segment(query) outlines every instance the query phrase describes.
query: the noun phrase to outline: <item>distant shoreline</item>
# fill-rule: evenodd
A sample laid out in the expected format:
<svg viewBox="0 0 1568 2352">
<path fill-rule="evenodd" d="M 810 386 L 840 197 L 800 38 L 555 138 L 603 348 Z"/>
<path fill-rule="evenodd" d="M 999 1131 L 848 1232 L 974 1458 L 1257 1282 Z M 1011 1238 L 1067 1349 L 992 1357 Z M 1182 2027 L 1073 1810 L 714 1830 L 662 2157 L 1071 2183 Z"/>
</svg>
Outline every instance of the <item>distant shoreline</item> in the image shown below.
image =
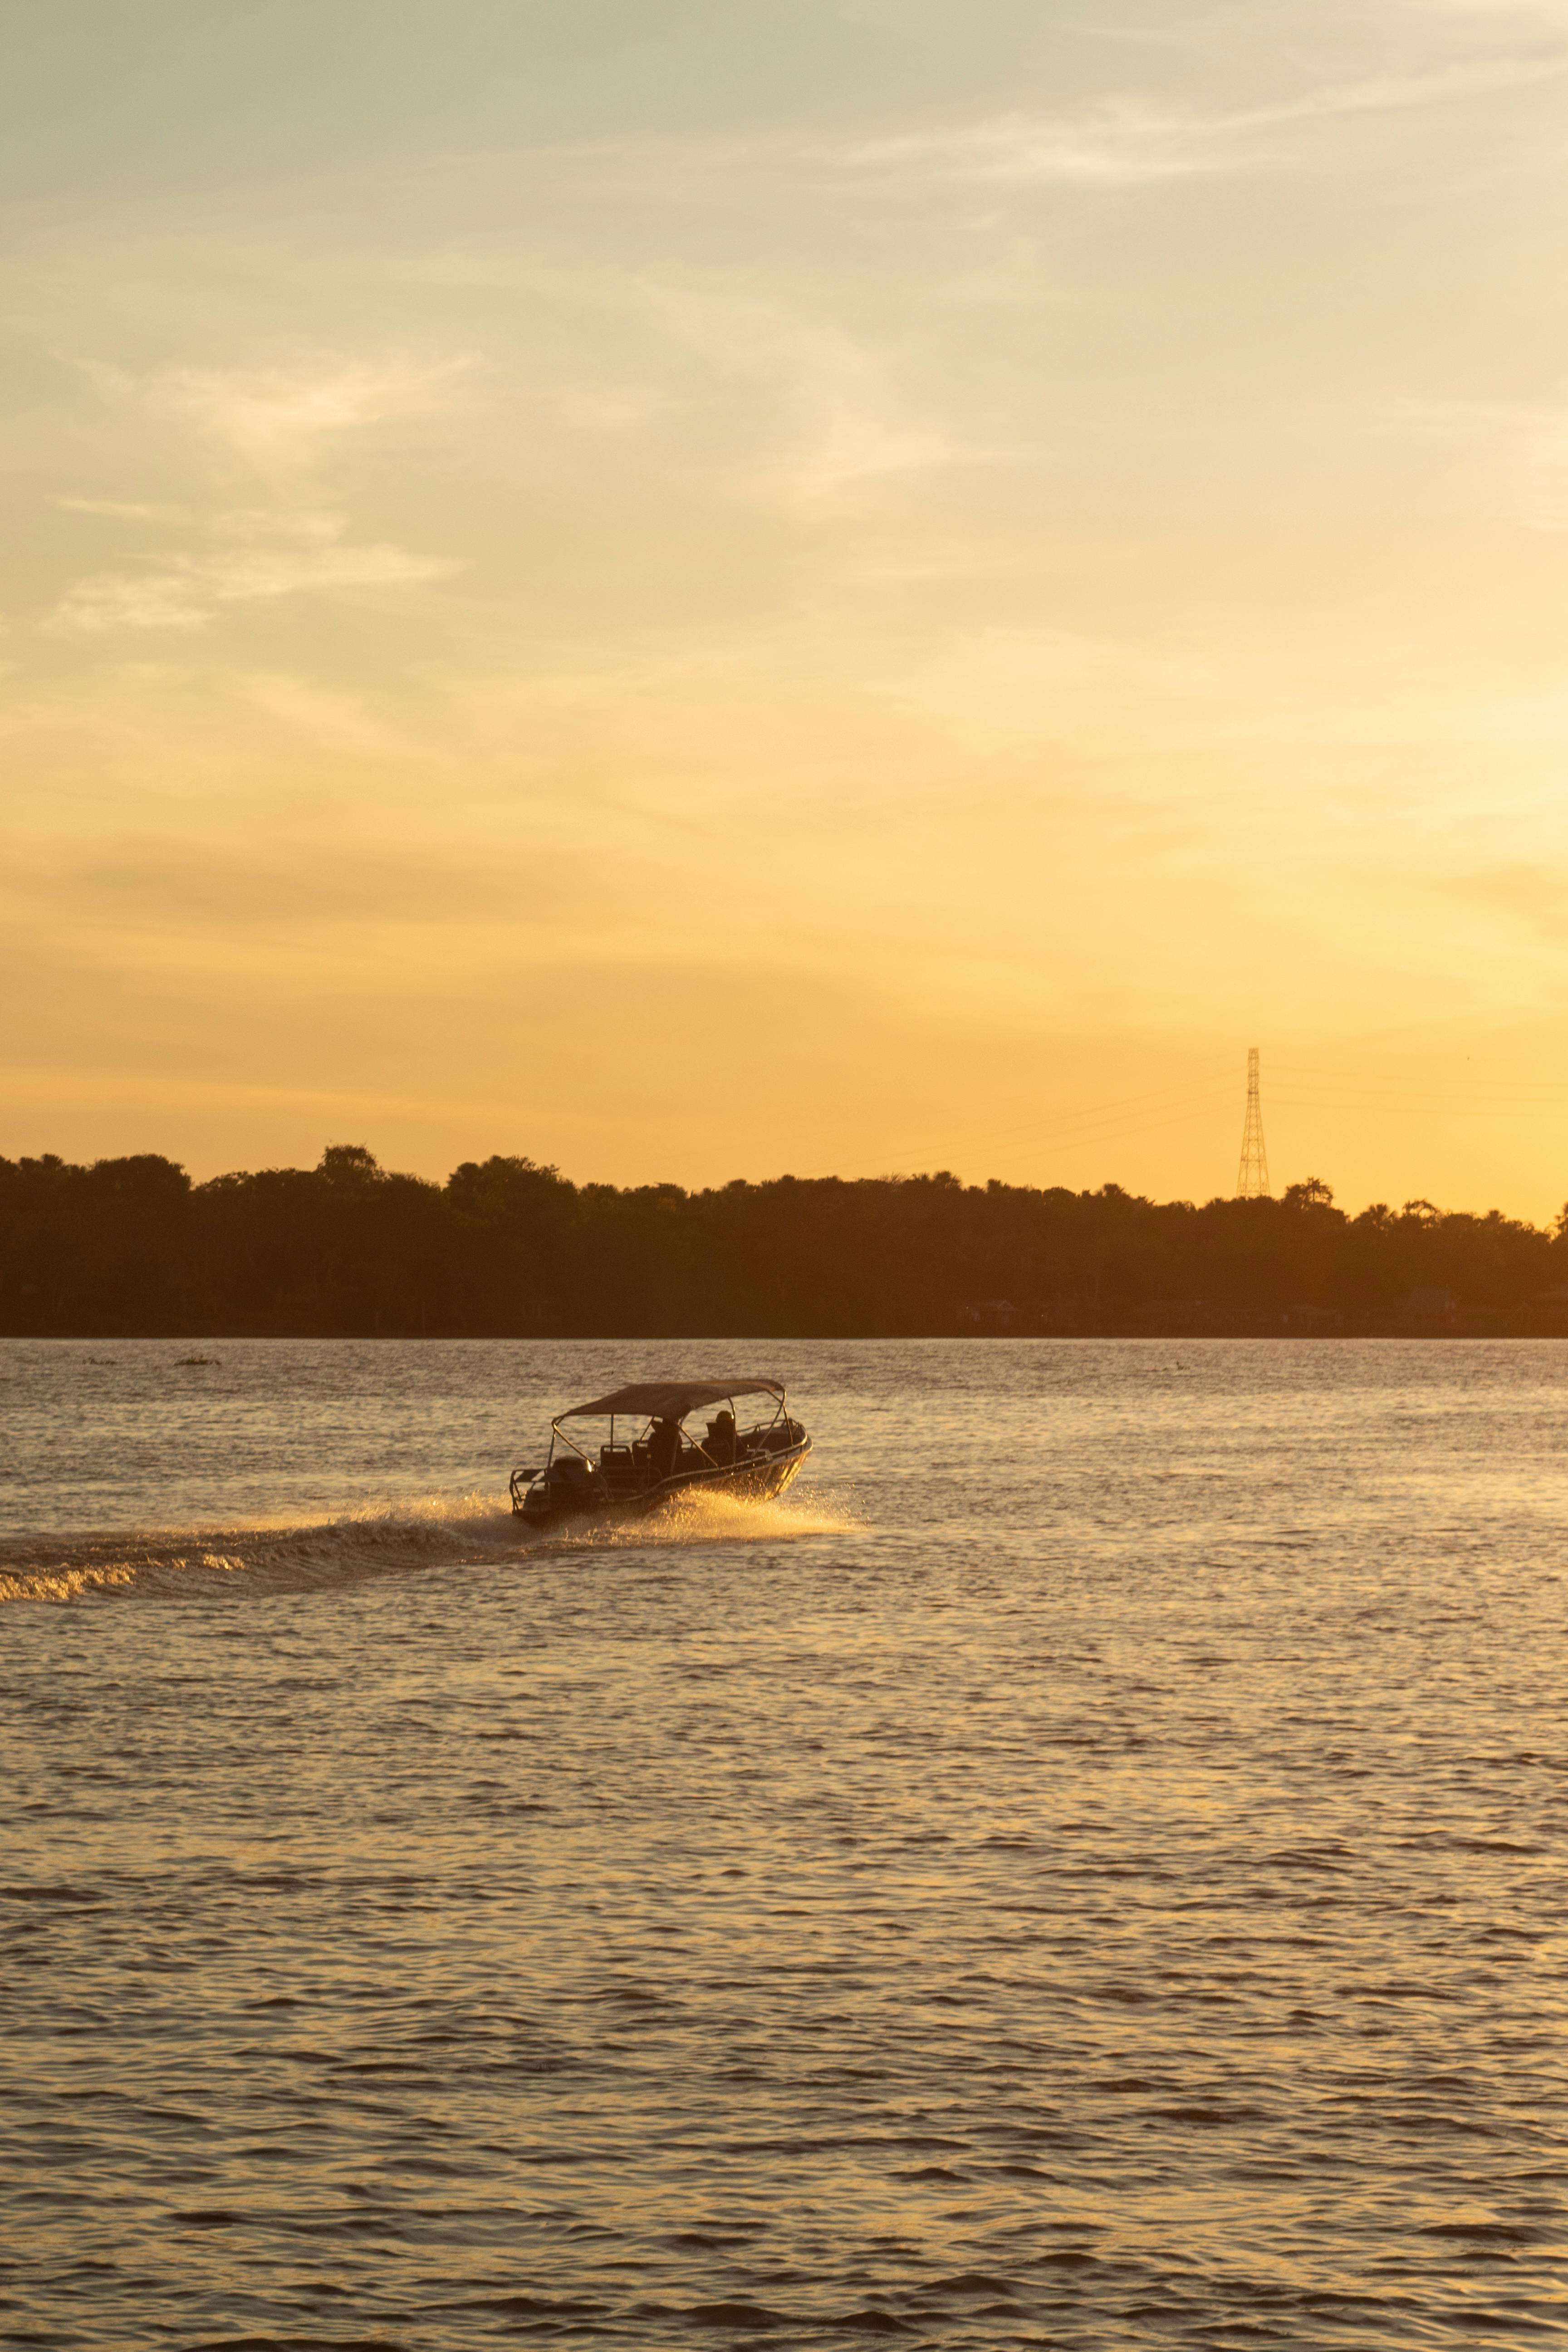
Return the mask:
<svg viewBox="0 0 1568 2352">
<path fill-rule="evenodd" d="M 1447 1212 L 1421 1200 L 1346 1214 L 1315 1177 L 1268 1198 L 1156 1202 L 1108 1183 L 1092 1192 L 962 1181 L 950 1172 L 861 1180 L 780 1178 L 688 1192 L 677 1185 L 580 1185 L 523 1157 L 463 1163 L 443 1184 L 384 1171 L 364 1146 L 330 1146 L 316 1168 L 237 1172 L 195 1185 L 181 1166 L 155 1153 L 76 1166 L 57 1157 L 0 1161 L 0 1337 L 67 1339 L 378 1339 L 651 1340 L 917 1339 L 1483 1339 L 1568 1337 L 1568 1221 L 1545 1229 L 1493 1212 Z"/>
<path fill-rule="evenodd" d="M 986 1333 L 947 1330 L 783 1331 L 398 1331 L 345 1328 L 334 1330 L 121 1329 L 0 1329 L 0 1342 L 93 1345 L 351 1344 L 395 1346 L 504 1345 L 689 1346 L 704 1348 L 729 1343 L 749 1346 L 824 1345 L 868 1343 L 1009 1345 L 1187 1342 L 1194 1344 L 1270 1343 L 1305 1344 L 1401 1342 L 1443 1344 L 1488 1341 L 1536 1342 L 1568 1339 L 1567 1320 L 1560 1329 L 1426 1328 L 1407 1325 L 1323 1331 L 1257 1328 L 1190 1330 L 1153 1325 L 1090 1330 Z"/>
</svg>

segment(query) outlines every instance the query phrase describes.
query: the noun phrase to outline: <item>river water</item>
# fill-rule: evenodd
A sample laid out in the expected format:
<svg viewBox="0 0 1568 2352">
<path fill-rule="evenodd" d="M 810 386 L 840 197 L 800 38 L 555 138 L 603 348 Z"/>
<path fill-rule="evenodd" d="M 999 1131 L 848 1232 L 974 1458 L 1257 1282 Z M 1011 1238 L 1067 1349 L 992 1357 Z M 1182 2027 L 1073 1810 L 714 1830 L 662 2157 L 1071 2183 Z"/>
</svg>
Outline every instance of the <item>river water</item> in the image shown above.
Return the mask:
<svg viewBox="0 0 1568 2352">
<path fill-rule="evenodd" d="M 1568 1565 L 1568 1344 L 980 1341 L 803 1344 L 0 1342 L 5 1844 L 0 2343 L 47 2347 L 453 2347 L 499 2344 L 847 2347 L 874 2336 L 943 2347 L 1535 2345 L 1568 2331 L 1564 2275 L 1564 1577 Z M 520 1541 L 504 1510 L 504 1478 L 554 1409 L 623 1379 L 713 1368 L 784 1376 L 817 1452 L 790 1498 L 600 1540 Z"/>
</svg>

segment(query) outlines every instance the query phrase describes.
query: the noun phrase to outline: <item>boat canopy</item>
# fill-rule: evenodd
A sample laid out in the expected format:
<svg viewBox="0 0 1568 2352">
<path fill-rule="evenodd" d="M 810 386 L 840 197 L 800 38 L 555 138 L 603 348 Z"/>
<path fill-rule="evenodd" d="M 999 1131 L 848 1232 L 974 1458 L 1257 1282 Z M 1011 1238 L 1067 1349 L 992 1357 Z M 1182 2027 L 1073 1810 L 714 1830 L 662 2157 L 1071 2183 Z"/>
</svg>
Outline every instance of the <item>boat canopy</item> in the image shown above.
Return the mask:
<svg viewBox="0 0 1568 2352">
<path fill-rule="evenodd" d="M 605 1415 L 644 1416 L 678 1422 L 697 1410 L 752 1394 L 768 1394 L 782 1402 L 786 1392 L 781 1383 L 766 1380 L 753 1380 L 654 1382 L 631 1385 L 562 1413 L 557 1420 Z"/>
</svg>

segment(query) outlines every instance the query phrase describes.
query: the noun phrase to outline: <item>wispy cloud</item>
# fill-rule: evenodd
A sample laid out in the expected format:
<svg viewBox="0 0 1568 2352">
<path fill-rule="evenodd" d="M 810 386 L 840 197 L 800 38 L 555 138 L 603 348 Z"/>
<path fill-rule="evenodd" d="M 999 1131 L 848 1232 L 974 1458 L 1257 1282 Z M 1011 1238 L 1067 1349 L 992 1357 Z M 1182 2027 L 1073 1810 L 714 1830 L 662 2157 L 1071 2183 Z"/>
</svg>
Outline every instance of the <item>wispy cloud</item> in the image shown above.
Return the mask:
<svg viewBox="0 0 1568 2352">
<path fill-rule="evenodd" d="M 342 540 L 342 519 L 309 514 L 296 519 L 292 532 L 282 517 L 232 518 L 250 530 L 209 553 L 181 551 L 156 559 L 145 572 L 104 572 L 78 580 L 46 624 L 54 632 L 94 633 L 113 630 L 197 630 L 207 626 L 224 606 L 304 593 L 406 585 L 445 577 L 462 568 L 456 561 L 416 553 L 389 543 L 355 544 Z"/>
<path fill-rule="evenodd" d="M 81 497 L 61 496 L 56 502 L 63 509 L 102 519 L 167 523 L 184 520 L 181 509 L 144 503 Z"/>
<path fill-rule="evenodd" d="M 188 574 L 178 571 L 141 576 L 108 573 L 91 575 L 78 582 L 44 625 L 52 631 L 91 631 L 119 629 L 198 629 L 207 625 L 212 609 L 201 601 Z"/>
<path fill-rule="evenodd" d="M 1407 446 L 1417 441 L 1443 453 L 1447 462 L 1478 472 L 1485 486 L 1486 511 L 1533 530 L 1554 533 L 1568 530 L 1568 399 L 1551 404 L 1539 402 L 1415 399 L 1368 404 L 1366 415 L 1370 427 Z"/>
<path fill-rule="evenodd" d="M 1474 61 L 1419 75 L 1374 77 L 1312 90 L 1264 105 L 1201 116 L 1132 100 L 1114 100 L 1079 118 L 1050 118 L 1015 113 L 858 145 L 845 159 L 861 171 L 933 171 L 952 178 L 1003 184 L 1129 185 L 1236 169 L 1257 161 L 1251 134 L 1299 123 L 1456 105 L 1568 76 L 1568 53 L 1544 57 Z"/>
<path fill-rule="evenodd" d="M 1555 532 L 1568 530 L 1568 408 L 1536 417 L 1523 429 L 1521 450 L 1524 480 L 1521 505 L 1526 521 L 1533 529 Z"/>
<path fill-rule="evenodd" d="M 447 402 L 456 379 L 473 364 L 466 354 L 434 362 L 395 361 L 345 362 L 324 368 L 231 370 L 185 366 L 139 373 L 98 362 L 87 362 L 87 372 L 110 396 L 188 423 L 205 437 L 246 458 L 263 472 L 310 460 L 324 442 L 393 418 L 424 413 Z"/>
<path fill-rule="evenodd" d="M 744 388 L 753 433 L 760 416 L 769 419 L 765 447 L 752 447 L 742 462 L 751 493 L 805 516 L 826 516 L 845 510 L 879 482 L 951 462 L 955 452 L 930 421 L 909 413 L 881 355 L 835 321 L 795 306 L 694 286 L 667 285 L 642 289 L 641 301 L 663 333 L 700 358 L 710 377 Z"/>
</svg>

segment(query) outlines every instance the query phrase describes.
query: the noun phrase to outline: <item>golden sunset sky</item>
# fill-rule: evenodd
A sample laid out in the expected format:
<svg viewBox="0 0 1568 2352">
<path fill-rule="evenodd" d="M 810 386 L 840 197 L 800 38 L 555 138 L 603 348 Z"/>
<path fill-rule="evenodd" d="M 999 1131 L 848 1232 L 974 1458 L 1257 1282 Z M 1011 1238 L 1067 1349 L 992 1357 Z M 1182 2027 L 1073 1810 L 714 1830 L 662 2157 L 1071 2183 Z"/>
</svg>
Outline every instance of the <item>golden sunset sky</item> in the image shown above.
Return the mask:
<svg viewBox="0 0 1568 2352">
<path fill-rule="evenodd" d="M 341 1139 L 428 1174 L 500 1150 L 616 1182 L 919 1169 L 1203 1197 L 1234 1186 L 1247 1045 L 1260 1045 L 1274 1185 L 1317 1172 L 1348 1206 L 1414 1195 L 1545 1218 L 1568 1196 L 1568 0 L 58 0 L 11 13 L 0 108 L 4 246 L 5 1153 L 167 1151 L 194 1171 L 302 1162 Z"/>
</svg>

